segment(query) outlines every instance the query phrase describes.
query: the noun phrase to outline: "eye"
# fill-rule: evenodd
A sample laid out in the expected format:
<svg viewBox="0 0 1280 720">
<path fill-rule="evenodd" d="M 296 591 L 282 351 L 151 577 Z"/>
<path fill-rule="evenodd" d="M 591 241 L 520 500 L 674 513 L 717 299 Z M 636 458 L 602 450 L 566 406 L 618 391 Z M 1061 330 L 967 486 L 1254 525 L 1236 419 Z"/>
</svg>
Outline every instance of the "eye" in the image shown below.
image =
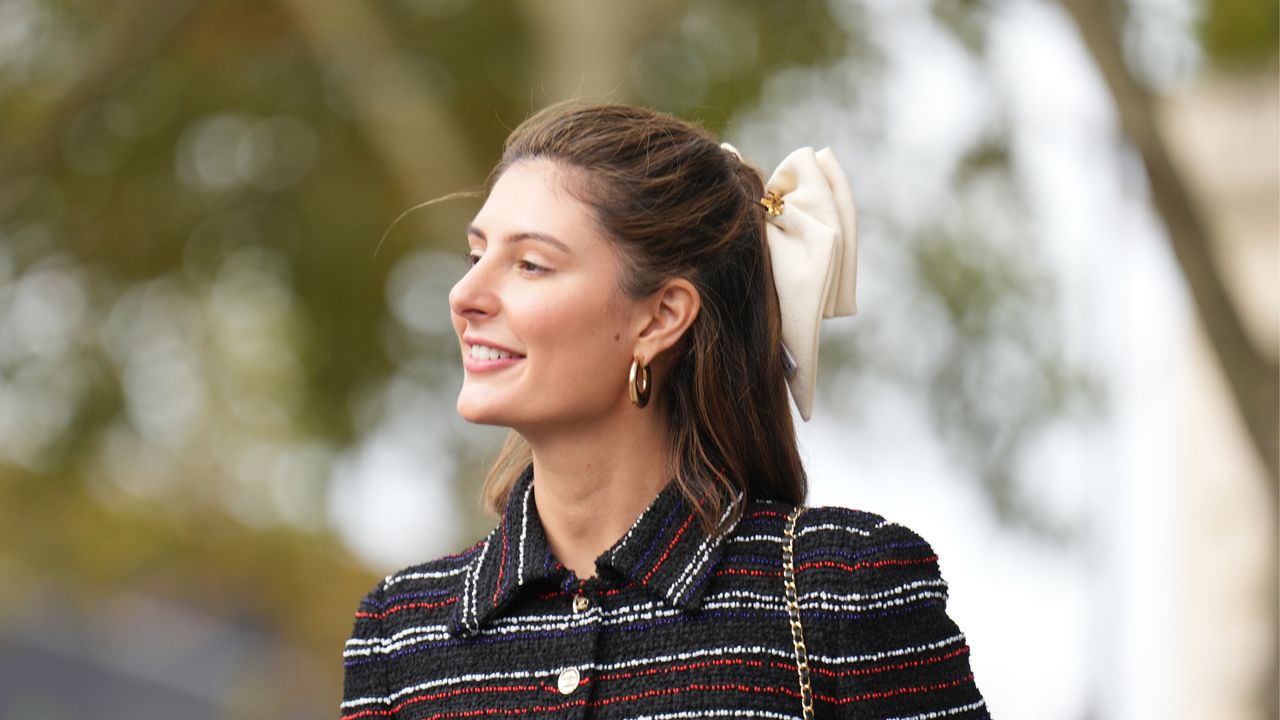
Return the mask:
<svg viewBox="0 0 1280 720">
<path fill-rule="evenodd" d="M 468 268 L 472 268 L 478 263 L 482 256 L 474 251 L 467 251 L 461 254 L 461 255 Z"/>
<path fill-rule="evenodd" d="M 520 270 L 532 274 L 544 274 L 550 271 L 548 270 L 550 269 L 528 260 L 520 260 L 518 264 Z"/>
</svg>

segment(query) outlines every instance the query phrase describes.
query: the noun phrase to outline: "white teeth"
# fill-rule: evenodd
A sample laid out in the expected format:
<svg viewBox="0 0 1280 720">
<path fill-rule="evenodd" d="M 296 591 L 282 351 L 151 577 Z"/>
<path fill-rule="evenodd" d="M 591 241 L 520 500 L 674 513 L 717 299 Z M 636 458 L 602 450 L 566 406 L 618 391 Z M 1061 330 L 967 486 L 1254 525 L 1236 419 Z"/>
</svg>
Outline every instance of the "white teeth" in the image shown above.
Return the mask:
<svg viewBox="0 0 1280 720">
<path fill-rule="evenodd" d="M 477 345 L 471 345 L 469 353 L 473 359 L 486 360 L 509 359 L 513 357 L 512 353 L 485 346 Z"/>
</svg>

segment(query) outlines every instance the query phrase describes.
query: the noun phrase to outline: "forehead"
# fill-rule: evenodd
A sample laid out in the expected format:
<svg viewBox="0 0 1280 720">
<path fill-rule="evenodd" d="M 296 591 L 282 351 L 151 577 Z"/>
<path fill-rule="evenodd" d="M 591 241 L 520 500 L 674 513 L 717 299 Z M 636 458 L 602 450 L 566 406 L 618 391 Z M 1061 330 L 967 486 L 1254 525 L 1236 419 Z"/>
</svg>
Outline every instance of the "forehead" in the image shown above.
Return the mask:
<svg viewBox="0 0 1280 720">
<path fill-rule="evenodd" d="M 528 160 L 515 163 L 498 178 L 472 224 L 490 238 L 523 232 L 551 234 L 575 250 L 604 242 L 597 229 L 591 209 L 568 192 L 567 185 L 575 180 L 570 171 L 549 160 Z"/>
</svg>

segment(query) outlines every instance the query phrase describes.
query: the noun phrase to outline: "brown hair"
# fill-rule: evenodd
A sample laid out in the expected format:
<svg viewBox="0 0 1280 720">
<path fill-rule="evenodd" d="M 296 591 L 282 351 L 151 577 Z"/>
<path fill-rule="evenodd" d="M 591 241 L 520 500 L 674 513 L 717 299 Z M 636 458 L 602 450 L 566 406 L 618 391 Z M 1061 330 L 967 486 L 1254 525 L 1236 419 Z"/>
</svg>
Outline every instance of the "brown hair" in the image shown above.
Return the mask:
<svg viewBox="0 0 1280 720">
<path fill-rule="evenodd" d="M 780 316 L 765 239 L 764 209 L 758 202 L 765 192 L 761 173 L 721 147 L 709 132 L 684 120 L 642 108 L 618 105 L 583 106 L 563 103 L 546 108 L 524 121 L 508 137 L 502 157 L 488 179 L 487 191 L 510 166 L 524 160 L 551 160 L 571 170 L 565 189 L 591 209 L 603 235 L 613 241 L 624 259 L 623 292 L 637 298 L 653 293 L 670 277 L 686 278 L 701 294 L 701 311 L 678 344 L 666 352 L 676 354 L 661 385 L 655 387 L 656 406 L 668 414 L 675 481 L 710 533 L 719 531 L 730 493 L 800 504 L 805 498 L 808 483 L 797 449 L 781 354 Z M 530 448 L 512 431 L 486 479 L 483 499 L 488 510 L 501 512 L 514 481 L 531 460 Z"/>
</svg>

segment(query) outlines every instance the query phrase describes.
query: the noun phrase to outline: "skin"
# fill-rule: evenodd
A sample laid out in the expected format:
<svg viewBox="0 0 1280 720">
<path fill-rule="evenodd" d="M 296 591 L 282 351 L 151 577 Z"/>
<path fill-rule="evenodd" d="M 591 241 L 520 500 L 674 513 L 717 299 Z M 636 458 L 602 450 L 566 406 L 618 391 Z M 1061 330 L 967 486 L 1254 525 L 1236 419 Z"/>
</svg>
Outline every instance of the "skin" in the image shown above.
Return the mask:
<svg viewBox="0 0 1280 720">
<path fill-rule="evenodd" d="M 535 503 L 551 547 L 558 560 L 583 579 L 595 575 L 595 559 L 618 541 L 673 476 L 667 429 L 656 390 L 648 407 L 637 409 L 628 398 L 628 375 L 633 356 L 652 364 L 654 388 L 661 388 L 664 353 L 674 346 L 698 314 L 701 299 L 691 282 L 673 277 L 650 296 L 632 299 L 620 290 L 621 260 L 613 244 L 596 229 L 591 210 L 564 189 L 579 176 L 549 160 L 528 160 L 513 165 L 499 179 L 468 230 L 470 269 L 454 286 L 449 297 L 452 322 L 459 339 L 466 374 L 456 407 L 466 421 L 510 427 L 520 433 L 531 446 L 535 476 Z M 473 358 L 471 344 L 502 348 L 512 357 L 495 360 Z"/>
</svg>

